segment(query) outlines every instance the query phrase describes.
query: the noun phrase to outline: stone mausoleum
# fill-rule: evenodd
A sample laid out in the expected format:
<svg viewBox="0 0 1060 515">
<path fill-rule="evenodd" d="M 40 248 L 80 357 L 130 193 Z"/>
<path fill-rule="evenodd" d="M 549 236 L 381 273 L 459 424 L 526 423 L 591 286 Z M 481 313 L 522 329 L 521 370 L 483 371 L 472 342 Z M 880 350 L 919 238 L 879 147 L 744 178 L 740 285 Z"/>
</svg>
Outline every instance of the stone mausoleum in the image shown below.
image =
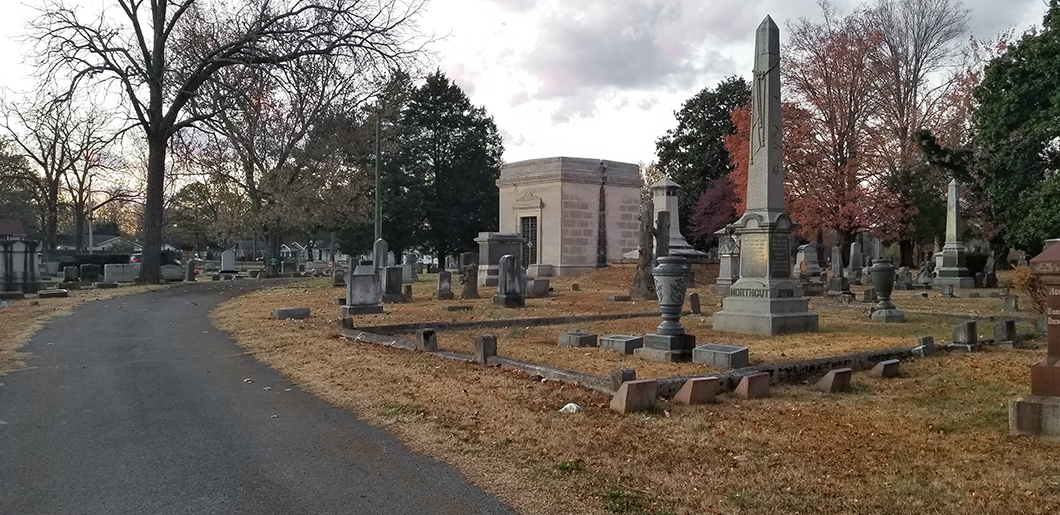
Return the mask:
<svg viewBox="0 0 1060 515">
<path fill-rule="evenodd" d="M 623 254 L 637 248 L 639 237 L 639 211 L 642 182 L 639 165 L 605 160 L 564 157 L 552 157 L 510 163 L 503 167 L 497 183 L 500 199 L 499 232 L 521 234 L 525 240 L 520 263 L 537 275 L 571 275 L 587 271 L 621 259 Z"/>
</svg>

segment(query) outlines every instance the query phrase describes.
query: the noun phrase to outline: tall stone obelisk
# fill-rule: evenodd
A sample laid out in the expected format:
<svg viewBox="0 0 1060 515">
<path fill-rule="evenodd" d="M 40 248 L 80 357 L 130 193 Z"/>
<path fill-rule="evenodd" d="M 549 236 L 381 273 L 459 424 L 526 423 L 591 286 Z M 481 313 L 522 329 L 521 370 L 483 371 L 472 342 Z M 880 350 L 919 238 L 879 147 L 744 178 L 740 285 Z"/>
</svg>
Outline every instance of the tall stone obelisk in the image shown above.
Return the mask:
<svg viewBox="0 0 1060 515">
<path fill-rule="evenodd" d="M 959 201 L 959 184 L 954 178 L 948 185 L 947 217 L 946 222 L 946 241 L 942 251 L 942 265 L 936 269 L 937 276 L 932 283 L 939 287 L 946 285 L 951 285 L 955 288 L 974 288 L 975 281 L 966 265 L 966 248 L 961 239 L 961 217 Z"/>
<path fill-rule="evenodd" d="M 808 302 L 802 295 L 801 284 L 791 278 L 791 256 L 789 235 L 794 225 L 785 208 L 782 157 L 781 93 L 780 86 L 780 35 L 776 25 L 768 15 L 757 29 L 752 91 L 752 104 L 746 210 L 739 220 L 732 224 L 740 244 L 740 278 L 732 285 L 720 311 L 713 318 L 713 329 L 749 334 L 770 335 L 818 330 L 818 315 L 808 311 Z"/>
</svg>

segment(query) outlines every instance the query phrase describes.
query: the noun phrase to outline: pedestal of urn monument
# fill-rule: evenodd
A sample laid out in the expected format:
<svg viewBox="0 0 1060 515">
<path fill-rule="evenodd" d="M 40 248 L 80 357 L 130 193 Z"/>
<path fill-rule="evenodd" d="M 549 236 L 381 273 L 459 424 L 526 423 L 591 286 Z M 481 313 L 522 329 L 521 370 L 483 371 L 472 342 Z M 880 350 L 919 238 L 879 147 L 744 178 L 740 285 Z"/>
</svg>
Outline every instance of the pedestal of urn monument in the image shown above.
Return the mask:
<svg viewBox="0 0 1060 515">
<path fill-rule="evenodd" d="M 1040 278 L 1046 289 L 1047 352 L 1045 358 L 1030 367 L 1030 395 L 1021 397 L 1009 403 L 1009 426 L 1011 434 L 1035 436 L 1045 439 L 1060 441 L 1060 246 L 1055 244 L 1030 261 L 1031 272 Z"/>
<path fill-rule="evenodd" d="M 693 350 L 695 346 L 695 336 L 686 333 L 680 321 L 681 313 L 685 298 L 687 279 L 691 273 L 691 269 L 686 258 L 673 256 L 658 257 L 659 265 L 652 270 L 662 321 L 656 328 L 656 332 L 645 335 L 643 347 L 634 350 L 634 355 L 650 361 L 663 362 L 682 362 L 691 361 Z"/>
</svg>

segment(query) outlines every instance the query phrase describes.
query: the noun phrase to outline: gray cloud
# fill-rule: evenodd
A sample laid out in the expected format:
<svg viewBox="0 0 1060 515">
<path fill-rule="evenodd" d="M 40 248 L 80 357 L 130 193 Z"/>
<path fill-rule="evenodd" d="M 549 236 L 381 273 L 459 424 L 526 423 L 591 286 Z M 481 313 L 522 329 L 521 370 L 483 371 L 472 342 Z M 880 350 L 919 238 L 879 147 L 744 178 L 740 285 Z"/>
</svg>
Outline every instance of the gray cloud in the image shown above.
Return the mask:
<svg viewBox="0 0 1060 515">
<path fill-rule="evenodd" d="M 529 16 L 537 14 L 536 46 L 513 62 L 540 81 L 540 88 L 527 99 L 559 101 L 551 117 L 552 123 L 565 123 L 574 118 L 594 116 L 604 95 L 626 92 L 691 92 L 712 85 L 725 76 L 736 74 L 747 76 L 751 67 L 750 49 L 755 29 L 767 13 L 771 15 L 784 34 L 789 21 L 802 17 L 819 20 L 822 12 L 815 0 L 764 0 L 753 2 L 742 0 L 591 0 L 544 2 L 529 0 L 490 0 L 510 10 L 520 11 Z M 970 28 L 975 37 L 992 37 L 1009 26 L 1025 26 L 1027 22 L 1039 22 L 1045 11 L 1044 0 L 967 0 L 965 4 L 972 12 Z M 833 0 L 832 4 L 841 12 L 849 13 L 860 5 L 874 4 L 876 1 Z M 525 97 L 515 92 L 511 103 L 523 103 Z M 637 108 L 650 109 L 651 105 L 639 102 Z M 749 53 L 746 60 L 740 60 L 740 51 Z"/>
<path fill-rule="evenodd" d="M 555 9 L 540 17 L 537 28 L 537 43 L 519 64 L 540 81 L 541 87 L 532 97 L 539 100 L 559 100 L 559 106 L 552 116 L 553 123 L 562 123 L 576 117 L 593 116 L 598 99 L 609 91 L 683 91 L 704 87 L 704 77 L 716 79 L 741 71 L 735 62 L 725 54 L 726 47 L 745 43 L 753 38 L 753 30 L 768 10 L 745 1 L 729 0 L 706 3 L 701 0 L 644 0 L 638 1 L 585 0 L 577 2 L 563 2 Z M 773 1 L 786 6 L 795 3 L 813 5 L 813 0 Z"/>
</svg>

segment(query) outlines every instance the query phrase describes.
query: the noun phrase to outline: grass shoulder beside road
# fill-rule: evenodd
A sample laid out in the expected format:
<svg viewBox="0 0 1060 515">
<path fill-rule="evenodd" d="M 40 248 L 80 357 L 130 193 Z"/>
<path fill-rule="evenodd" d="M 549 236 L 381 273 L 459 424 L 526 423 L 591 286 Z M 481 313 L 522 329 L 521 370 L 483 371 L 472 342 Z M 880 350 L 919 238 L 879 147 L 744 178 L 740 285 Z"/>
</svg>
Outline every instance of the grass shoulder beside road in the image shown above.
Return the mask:
<svg viewBox="0 0 1060 515">
<path fill-rule="evenodd" d="M 0 376 L 23 367 L 30 356 L 20 350 L 44 324 L 58 317 L 68 315 L 84 303 L 153 290 L 165 286 L 125 286 L 120 288 L 106 289 L 71 290 L 68 298 L 37 299 L 36 295 L 27 295 L 26 299 L 8 302 L 8 307 L 0 309 Z"/>
<path fill-rule="evenodd" d="M 890 513 L 909 511 L 962 515 L 969 513 L 1060 513 L 1060 468 L 1055 463 L 1056 444 L 1007 436 L 1007 401 L 1027 393 L 1028 365 L 1040 359 L 1043 350 L 992 349 L 972 354 L 945 353 L 933 358 L 903 363 L 902 378 L 878 381 L 856 373 L 852 393 L 830 396 L 803 385 L 774 387 L 772 398 L 745 402 L 724 395 L 714 404 L 690 407 L 665 403 L 656 411 L 622 416 L 607 409 L 608 398 L 586 390 L 489 368 L 343 340 L 338 333 L 338 308 L 331 300 L 343 293 L 323 280 L 277 286 L 245 294 L 222 305 L 213 315 L 214 322 L 257 357 L 309 391 L 395 433 L 413 449 L 445 461 L 522 513 L 627 514 L 701 513 Z M 496 331 L 502 347 L 514 348 L 523 340 L 544 350 L 534 339 L 551 339 L 551 328 Z M 304 321 L 269 320 L 272 308 L 309 305 L 314 316 Z M 849 332 L 870 336 L 881 326 L 847 324 L 827 336 L 836 340 Z M 428 320 L 407 311 L 412 306 L 387 306 L 395 322 Z M 560 414 L 557 410 L 570 401 L 586 409 L 579 414 Z M 945 335 L 951 320 L 923 320 Z M 425 279 L 415 286 L 420 293 L 434 287 Z M 991 310 L 996 298 L 975 305 Z M 765 342 L 748 342 L 752 353 Z M 428 305 L 424 313 L 443 313 Z"/>
</svg>

